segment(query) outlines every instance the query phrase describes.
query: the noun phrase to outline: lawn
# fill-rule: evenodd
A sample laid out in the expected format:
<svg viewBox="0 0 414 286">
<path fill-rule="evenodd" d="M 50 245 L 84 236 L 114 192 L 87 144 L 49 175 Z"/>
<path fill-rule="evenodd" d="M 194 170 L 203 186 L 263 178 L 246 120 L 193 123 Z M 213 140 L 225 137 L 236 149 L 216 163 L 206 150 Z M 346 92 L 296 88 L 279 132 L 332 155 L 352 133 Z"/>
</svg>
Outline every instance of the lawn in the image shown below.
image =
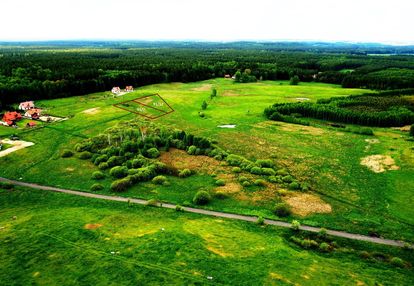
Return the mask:
<svg viewBox="0 0 414 286">
<path fill-rule="evenodd" d="M 318 250 L 304 250 L 292 242 L 289 237 L 296 234 L 292 231 L 249 223 L 207 217 L 146 206 L 129 205 L 125 203 L 103 201 L 35 190 L 17 188 L 9 190 L 0 189 L 0 239 L 0 280 L 2 285 L 160 285 L 293 285 L 412 285 L 414 281 L 412 269 L 413 257 L 411 251 L 357 242 L 351 242 L 337 239 L 335 251 L 325 253 Z M 406 266 L 399 267 L 389 262 L 394 257 L 402 258 Z"/>
<path fill-rule="evenodd" d="M 264 82 L 245 84 L 235 84 L 232 80 L 216 79 L 194 83 L 174 83 L 145 86 L 121 97 L 114 97 L 107 92 L 69 98 L 39 101 L 38 105 L 54 116 L 69 117 L 67 121 L 45 124 L 43 128 L 32 130 L 16 130 L 0 126 L 0 136 L 18 133 L 23 140 L 34 142 L 35 145 L 0 159 L 1 168 L 0 175 L 4 177 L 80 190 L 88 190 L 96 182 L 91 179 L 91 173 L 98 169 L 88 161 L 82 161 L 76 158 L 61 159 L 60 155 L 63 149 L 72 149 L 75 144 L 89 137 L 95 136 L 118 122 L 141 117 L 112 106 L 125 101 L 152 94 L 159 94 L 175 111 L 159 118 L 155 122 L 187 131 L 216 140 L 221 148 L 253 160 L 271 157 L 278 166 L 286 168 L 299 180 L 310 185 L 312 193 L 331 206 L 332 212 L 323 214 L 311 213 L 305 216 L 297 215 L 289 219 L 296 218 L 307 224 L 362 233 L 378 234 L 391 238 L 414 240 L 414 215 L 412 190 L 414 190 L 414 168 L 413 143 L 407 140 L 408 134 L 396 129 L 374 128 L 375 136 L 358 135 L 330 127 L 319 121 L 313 122 L 312 127 L 269 121 L 263 116 L 264 108 L 277 102 L 315 101 L 320 98 L 358 94 L 368 91 L 355 89 L 343 89 L 339 86 L 316 83 L 301 83 L 297 86 L 290 86 L 286 81 Z M 198 174 L 185 179 L 169 178 L 171 185 L 159 187 L 149 183 L 137 185 L 121 195 L 148 198 L 154 198 L 180 204 L 189 203 L 199 188 L 213 189 L 214 178 L 207 174 Z M 234 196 L 221 200 L 214 200 L 207 208 L 273 217 L 274 202 L 271 192 L 267 197 L 255 201 Z M 360 163 L 362 158 L 377 154 L 390 156 L 399 169 L 376 174 Z M 259 189 L 253 187 L 244 190 L 239 194 L 251 199 Z M 205 99 L 208 103 L 204 118 L 200 117 L 201 105 Z M 208 99 L 213 86 L 218 90 L 218 96 L 212 100 Z M 107 193 L 111 181 L 108 177 L 101 183 L 107 188 L 102 192 Z M 229 129 L 216 127 L 225 124 L 235 124 L 237 128 Z"/>
</svg>

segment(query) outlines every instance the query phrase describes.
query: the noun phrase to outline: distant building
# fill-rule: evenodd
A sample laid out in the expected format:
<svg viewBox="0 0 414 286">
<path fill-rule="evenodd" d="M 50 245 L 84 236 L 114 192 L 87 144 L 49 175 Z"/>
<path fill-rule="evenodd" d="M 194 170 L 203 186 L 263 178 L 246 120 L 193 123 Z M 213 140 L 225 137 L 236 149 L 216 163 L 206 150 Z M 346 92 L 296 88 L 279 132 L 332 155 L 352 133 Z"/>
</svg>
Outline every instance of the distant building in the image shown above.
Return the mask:
<svg viewBox="0 0 414 286">
<path fill-rule="evenodd" d="M 2 122 L 3 125 L 12 126 L 16 124 L 16 122 L 22 119 L 22 115 L 18 112 L 7 112 L 3 115 Z"/>
<path fill-rule="evenodd" d="M 125 92 L 130 92 L 134 91 L 134 90 L 133 86 L 127 86 L 126 85 Z"/>
<path fill-rule="evenodd" d="M 225 73 L 224 78 L 229 79 L 231 79 L 232 78 L 230 74 L 226 74 Z"/>
<path fill-rule="evenodd" d="M 119 94 L 121 91 L 120 87 L 113 87 L 111 91 L 113 94 Z"/>
<path fill-rule="evenodd" d="M 30 127 L 35 127 L 37 125 L 36 122 L 32 121 L 31 121 L 27 123 L 26 126 L 27 127 L 32 128 Z"/>
<path fill-rule="evenodd" d="M 33 101 L 26 101 L 28 102 L 23 102 L 19 104 L 19 110 L 24 110 L 24 111 L 34 108 L 35 106 Z"/>
<path fill-rule="evenodd" d="M 35 120 L 39 119 L 41 114 L 42 110 L 38 108 L 32 108 L 34 109 L 27 110 L 25 114 L 23 115 L 26 117 L 30 119 L 34 119 Z"/>
</svg>

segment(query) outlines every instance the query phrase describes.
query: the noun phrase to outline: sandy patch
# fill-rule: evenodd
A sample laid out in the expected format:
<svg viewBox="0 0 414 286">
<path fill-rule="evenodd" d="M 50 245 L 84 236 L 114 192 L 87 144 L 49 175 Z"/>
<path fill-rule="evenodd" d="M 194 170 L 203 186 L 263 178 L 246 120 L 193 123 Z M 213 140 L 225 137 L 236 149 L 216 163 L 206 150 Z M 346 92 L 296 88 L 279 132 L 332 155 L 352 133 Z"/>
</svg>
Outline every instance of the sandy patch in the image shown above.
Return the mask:
<svg viewBox="0 0 414 286">
<path fill-rule="evenodd" d="M 398 127 L 393 127 L 390 129 L 398 130 L 404 132 L 409 132 L 411 127 L 411 125 L 406 125 L 408 126 Z"/>
<path fill-rule="evenodd" d="M 48 115 L 46 116 L 40 116 L 39 119 L 40 121 L 47 122 L 55 122 L 68 120 L 68 118 L 58 117 L 52 116 L 48 116 Z"/>
<path fill-rule="evenodd" d="M 1 141 L 2 142 L 6 144 L 12 145 L 14 147 L 11 147 L 2 151 L 0 151 L 0 158 L 8 155 L 11 153 L 12 153 L 21 149 L 23 149 L 27 147 L 32 146 L 35 144 L 31 142 L 29 142 L 18 140 L 12 140 L 6 139 Z"/>
<path fill-rule="evenodd" d="M 203 84 L 199 87 L 190 89 L 193 91 L 206 91 L 211 90 L 212 86 L 212 84 Z"/>
<path fill-rule="evenodd" d="M 371 155 L 366 157 L 362 158 L 360 164 L 367 167 L 372 171 L 376 173 L 380 173 L 384 172 L 388 170 L 396 170 L 400 169 L 398 165 L 396 167 L 394 159 L 387 155 Z"/>
<path fill-rule="evenodd" d="M 76 169 L 69 167 L 65 169 L 67 170 L 65 171 L 72 172 Z"/>
<path fill-rule="evenodd" d="M 163 152 L 160 157 L 160 161 L 166 164 L 171 167 L 181 170 L 182 169 L 188 169 L 201 172 L 202 173 L 213 174 L 217 169 L 221 169 L 220 162 L 210 157 L 202 155 L 203 156 L 195 156 L 187 154 L 185 151 L 171 148 L 168 152 Z"/>
<path fill-rule="evenodd" d="M 294 99 L 297 99 L 295 100 L 302 101 L 308 101 L 311 99 L 303 97 L 299 97 Z"/>
<path fill-rule="evenodd" d="M 365 139 L 365 143 L 366 142 L 370 144 L 377 144 L 381 142 L 377 139 Z"/>
<path fill-rule="evenodd" d="M 103 226 L 102 224 L 85 224 L 84 229 L 93 230 L 99 228 Z"/>
<path fill-rule="evenodd" d="M 235 125 L 228 124 L 226 125 L 220 125 L 216 127 L 223 128 L 234 128 L 237 126 Z"/>
<path fill-rule="evenodd" d="M 100 108 L 93 108 L 85 110 L 82 112 L 86 114 L 92 115 L 96 114 L 100 112 Z"/>
<path fill-rule="evenodd" d="M 315 213 L 328 213 L 332 212 L 331 206 L 327 203 L 323 201 L 317 196 L 311 194 L 301 193 L 292 193 L 291 195 L 284 197 L 285 202 L 292 207 L 292 212 L 297 215 L 302 216 L 306 216 Z"/>
</svg>

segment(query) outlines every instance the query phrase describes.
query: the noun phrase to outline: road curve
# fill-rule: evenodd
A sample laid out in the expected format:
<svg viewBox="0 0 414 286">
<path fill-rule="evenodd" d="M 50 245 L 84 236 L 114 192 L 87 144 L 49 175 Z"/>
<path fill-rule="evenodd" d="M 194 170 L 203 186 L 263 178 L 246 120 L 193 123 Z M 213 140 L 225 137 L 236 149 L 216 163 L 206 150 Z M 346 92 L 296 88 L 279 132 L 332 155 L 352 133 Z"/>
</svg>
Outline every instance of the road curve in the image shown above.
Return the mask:
<svg viewBox="0 0 414 286">
<path fill-rule="evenodd" d="M 44 186 L 32 183 L 28 183 L 4 178 L 0 177 L 0 182 L 8 183 L 19 186 L 48 191 L 57 192 L 74 195 L 91 198 L 122 202 L 126 202 L 143 205 L 145 205 L 149 202 L 147 200 L 124 197 L 116 196 L 111 196 L 85 192 L 70 190 L 47 186 Z M 373 237 L 341 231 L 327 230 L 327 234 L 338 237 L 386 245 L 400 247 L 409 247 L 414 249 L 414 245 L 405 243 L 404 241 L 395 240 Z M 250 222 L 256 222 L 258 217 L 229 213 L 221 212 L 189 207 L 183 207 L 183 211 L 193 213 L 217 217 L 232 219 Z M 287 222 L 275 220 L 265 219 L 263 223 L 270 225 L 287 228 L 291 228 L 291 224 Z M 321 228 L 303 225 L 299 228 L 304 231 L 315 232 L 319 232 Z M 157 203 L 157 206 L 162 208 L 175 209 L 176 205 L 168 203 Z"/>
</svg>

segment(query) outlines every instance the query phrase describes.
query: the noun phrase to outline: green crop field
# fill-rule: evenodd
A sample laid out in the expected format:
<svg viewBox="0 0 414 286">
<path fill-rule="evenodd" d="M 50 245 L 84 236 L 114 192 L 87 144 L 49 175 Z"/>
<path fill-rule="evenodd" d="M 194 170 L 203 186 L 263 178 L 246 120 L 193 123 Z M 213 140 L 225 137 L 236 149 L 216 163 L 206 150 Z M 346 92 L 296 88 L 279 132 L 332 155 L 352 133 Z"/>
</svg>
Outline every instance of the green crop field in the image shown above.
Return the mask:
<svg viewBox="0 0 414 286">
<path fill-rule="evenodd" d="M 18 151 L 0 159 L 0 175 L 8 178 L 85 191 L 89 191 L 92 185 L 97 182 L 90 177 L 99 169 L 88 160 L 81 160 L 76 157 L 60 158 L 63 150 L 74 150 L 74 146 L 85 139 L 94 137 L 120 122 L 131 120 L 145 121 L 144 117 L 115 107 L 116 104 L 153 94 L 159 94 L 175 111 L 153 121 L 170 129 L 177 128 L 214 140 L 222 149 L 250 160 L 271 159 L 279 169 L 285 169 L 302 184 L 309 187 L 309 192 L 292 191 L 277 187 L 250 186 L 241 188 L 230 176 L 231 168 L 217 164 L 219 171 L 200 171 L 202 167 L 189 161 L 200 161 L 203 157 L 184 157 L 174 151 L 160 157 L 171 161 L 170 155 L 184 167 L 193 166 L 195 174 L 187 178 L 168 176 L 169 185 L 157 185 L 151 182 L 136 184 L 120 195 L 165 201 L 180 204 L 193 205 L 192 199 L 200 188 L 214 194 L 219 189 L 226 197 L 222 199 L 215 199 L 204 208 L 275 218 L 279 218 L 273 212 L 275 204 L 283 201 L 292 205 L 293 214 L 287 218 L 280 218 L 290 221 L 295 218 L 305 224 L 360 233 L 414 241 L 414 224 L 413 197 L 410 191 L 414 189 L 414 165 L 413 142 L 408 140 L 407 132 L 389 128 L 373 128 L 374 136 L 356 134 L 332 127 L 320 120 L 313 120 L 311 126 L 305 126 L 267 120 L 263 114 L 265 108 L 275 103 L 306 101 L 315 102 L 317 99 L 358 94 L 368 91 L 357 89 L 344 89 L 339 86 L 319 83 L 301 83 L 297 86 L 291 86 L 287 81 L 265 81 L 254 83 L 238 84 L 226 79 L 217 79 L 194 83 L 174 83 L 145 86 L 123 96 L 115 97 L 106 92 L 68 98 L 40 101 L 35 103 L 51 115 L 69 118 L 65 121 L 52 123 L 33 130 L 0 127 L 0 137 L 7 137 L 16 133 L 22 140 L 34 142 L 34 146 Z M 106 177 L 100 182 L 104 187 L 101 193 L 111 193 L 109 188 L 113 179 L 106 172 Z M 380 164 L 385 159 L 389 164 L 384 172 L 377 173 L 370 169 Z M 228 181 L 226 185 L 218 188 L 215 183 L 218 177 Z M 213 87 L 217 90 L 217 96 L 211 99 L 210 94 Z M 206 110 L 200 109 L 203 101 L 208 103 Z M 222 128 L 218 126 L 231 124 L 236 128 Z"/>
<path fill-rule="evenodd" d="M 412 285 L 414 281 L 412 269 L 408 266 L 398 266 L 394 261 L 401 259 L 405 265 L 414 263 L 413 257 L 408 250 L 335 240 L 336 251 L 305 250 L 293 243 L 290 237 L 298 235 L 292 231 L 246 223 L 213 218 L 144 206 L 135 206 L 124 203 L 108 202 L 21 188 L 0 190 L 0 258 L 0 280 L 2 285 L 173 285 L 338 285 Z"/>
</svg>

